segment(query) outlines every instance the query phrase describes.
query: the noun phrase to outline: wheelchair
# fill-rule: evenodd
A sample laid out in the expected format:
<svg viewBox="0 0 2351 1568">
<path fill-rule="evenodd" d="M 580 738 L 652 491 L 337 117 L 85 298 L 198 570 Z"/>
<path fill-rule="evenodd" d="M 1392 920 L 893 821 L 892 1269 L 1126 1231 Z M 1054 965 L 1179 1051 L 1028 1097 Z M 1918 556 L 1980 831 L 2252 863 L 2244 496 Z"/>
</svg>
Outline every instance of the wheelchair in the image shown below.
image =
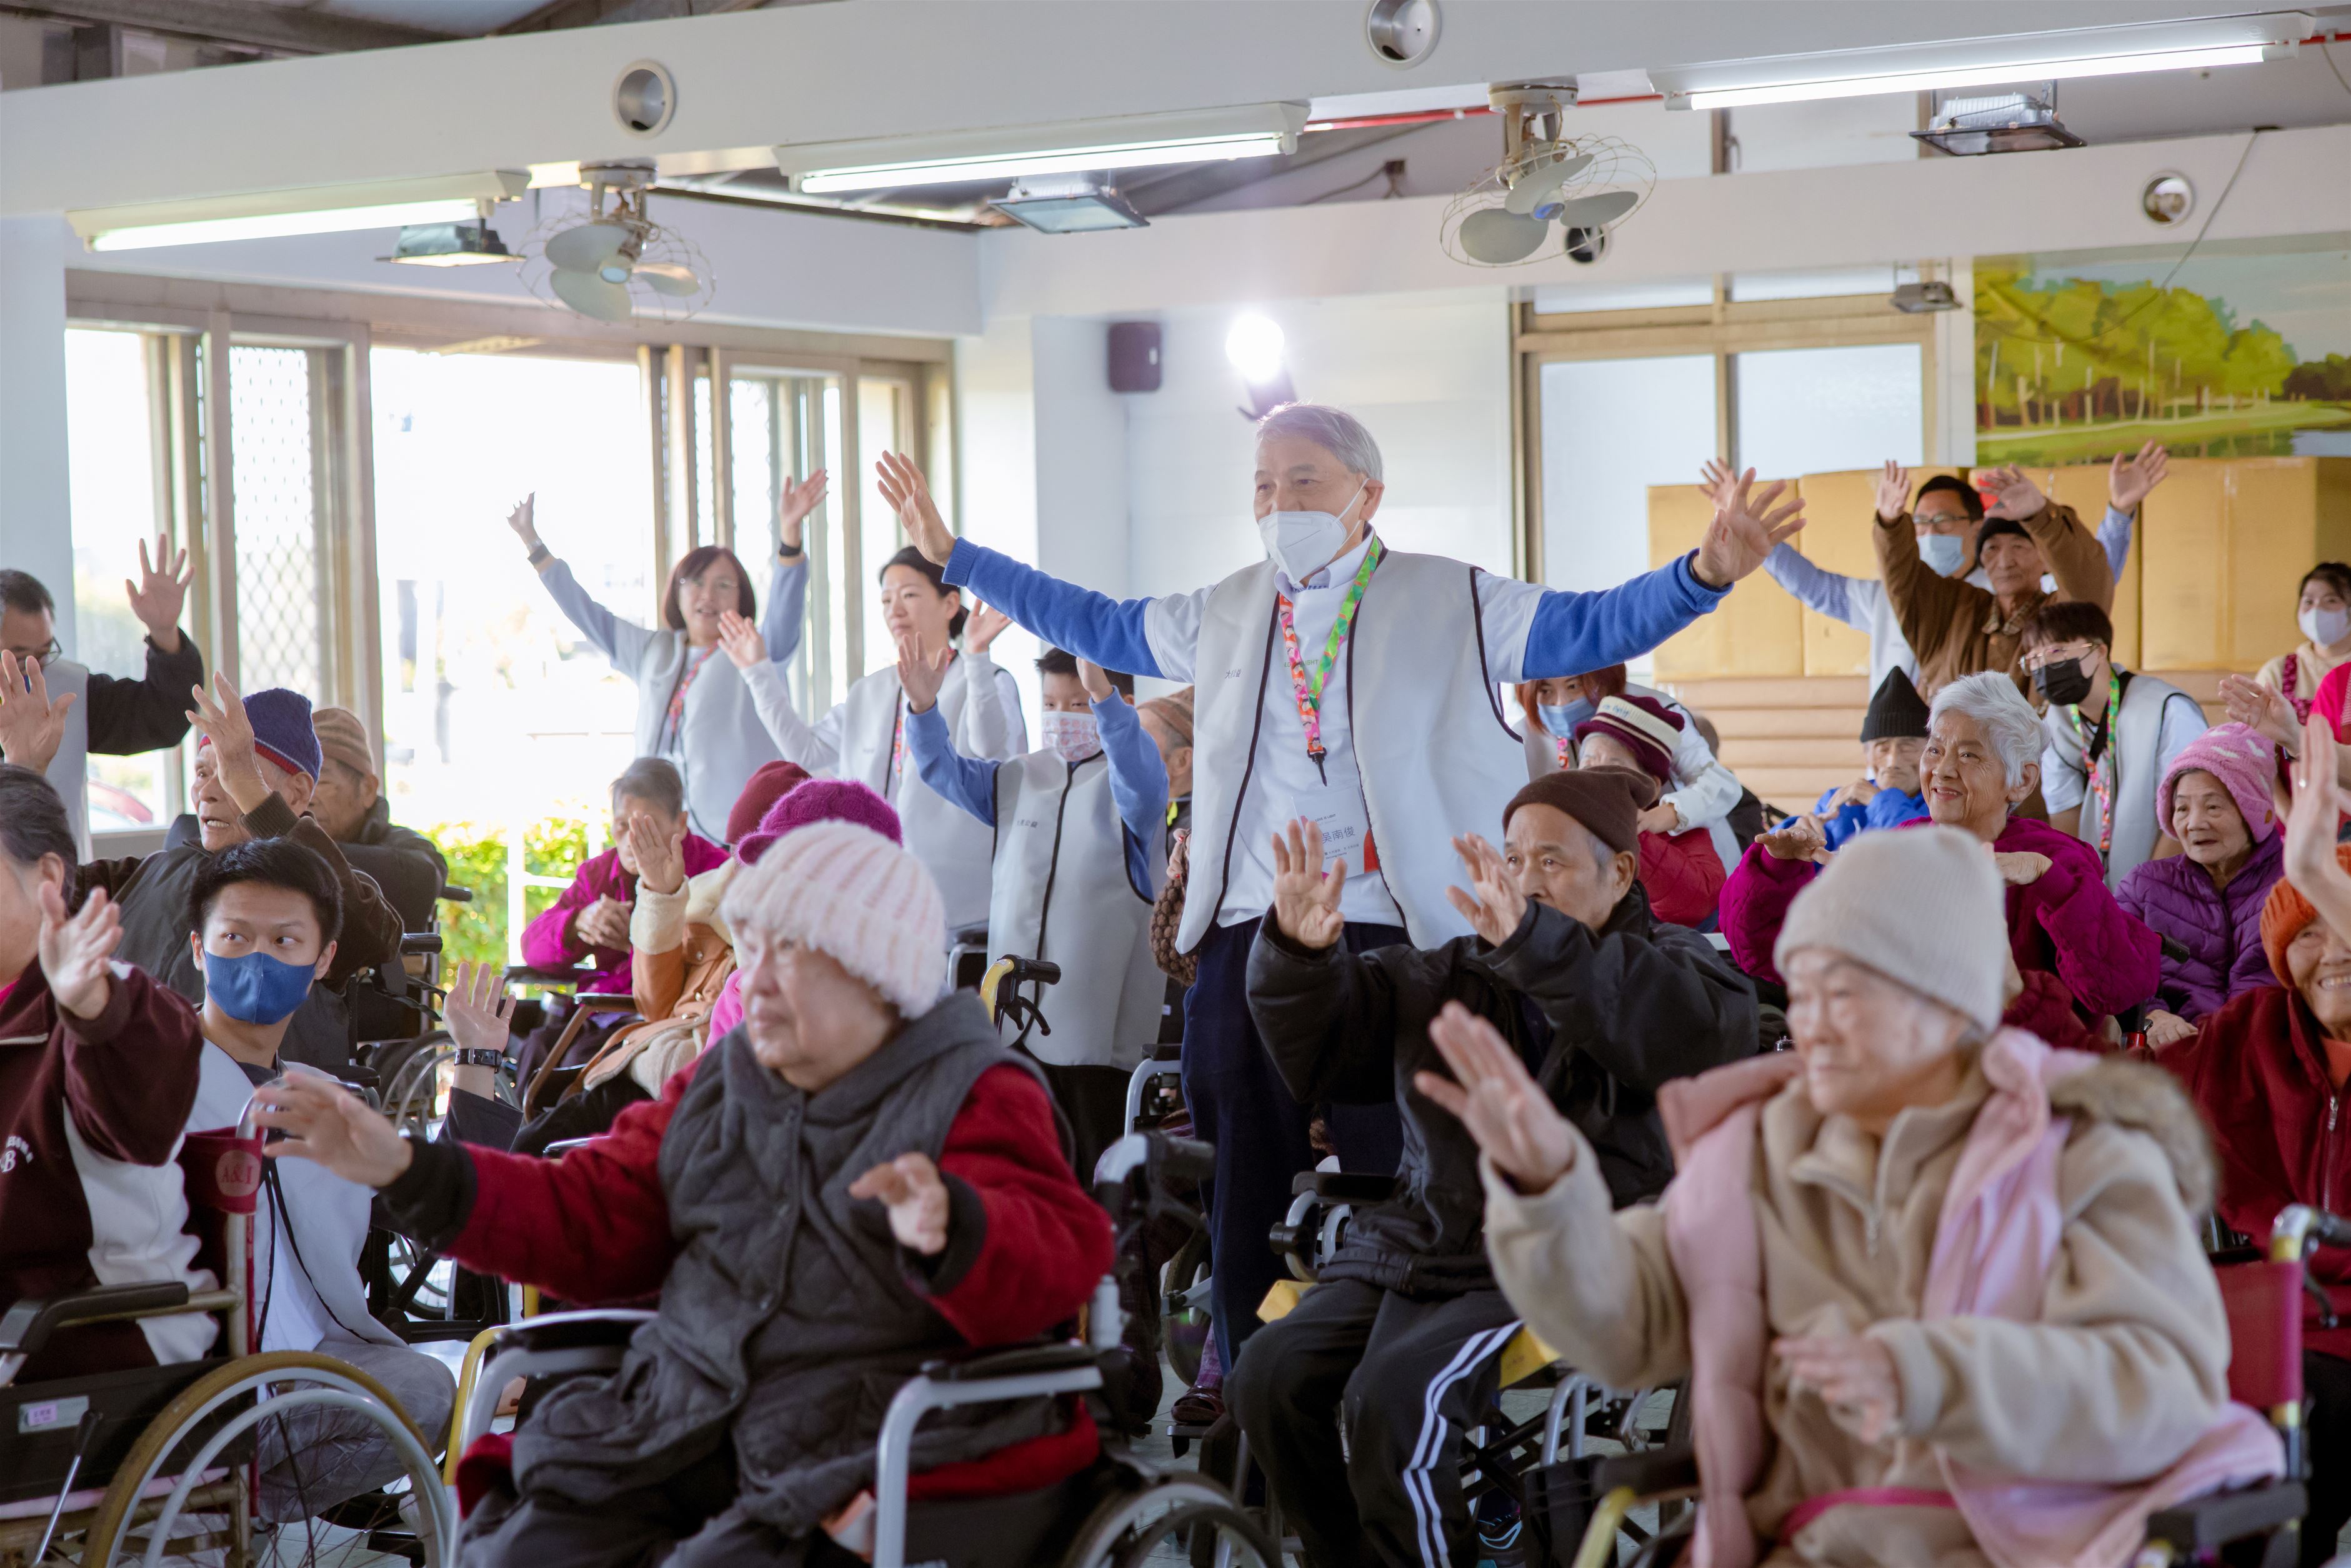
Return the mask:
<svg viewBox="0 0 2351 1568">
<path fill-rule="evenodd" d="M 1223 1488 L 1192 1472 L 1161 1466 L 1129 1450 L 1105 1410 L 1117 1384 L 1132 1374 L 1114 1281 L 1106 1276 L 1096 1291 L 1082 1339 L 1048 1341 L 929 1363 L 892 1398 L 877 1438 L 870 1559 L 820 1540 L 811 1563 L 904 1568 L 909 1563 L 965 1568 L 1128 1568 L 1172 1543 L 1223 1568 L 1282 1568 L 1280 1553 Z M 1085 1397 L 1093 1407 L 1103 1449 L 1092 1468 L 1051 1488 L 998 1498 L 909 1501 L 911 1444 L 920 1422 L 935 1410 L 1042 1397 Z M 631 1336 L 652 1312 L 608 1310 L 550 1314 L 491 1331 L 469 1358 L 460 1384 L 454 1457 L 488 1431 L 502 1392 L 517 1377 L 537 1382 L 611 1370 L 620 1365 Z M 1213 1167 L 1207 1146 L 1156 1134 L 1121 1138 L 1097 1166 L 1094 1192 L 1111 1214 L 1122 1246 L 1160 1208 L 1168 1182 L 1203 1179 Z"/>
<path fill-rule="evenodd" d="M 2280 1434 L 2286 1457 L 2282 1479 L 2191 1500 L 2151 1515 L 2133 1568 L 2171 1568 L 2179 1563 L 2241 1561 L 2266 1568 L 2292 1568 L 2300 1556 L 2300 1521 L 2306 1511 L 2308 1469 L 2303 1440 L 2302 1333 L 2306 1259 L 2315 1246 L 2351 1246 L 2351 1220 L 2296 1204 L 2278 1214 L 2267 1248 L 2230 1248 L 2212 1258 L 2231 1329 L 2230 1396 L 2262 1411 Z M 1614 1533 L 1628 1511 L 1647 1501 L 1696 1496 L 1698 1481 L 1695 1454 L 1679 1446 L 1663 1452 L 1597 1462 L 1575 1489 L 1561 1488 L 1562 1520 L 1578 1506 L 1588 1508 L 1590 1523 L 1573 1568 L 1612 1563 Z M 1632 1564 L 1663 1563 L 1687 1536 L 1680 1532 L 1661 1538 Z"/>
<path fill-rule="evenodd" d="M 193 1220 L 204 1234 L 198 1262 L 231 1283 L 206 1291 L 177 1280 L 115 1284 L 16 1301 L 0 1317 L 0 1563 L 34 1565 L 58 1560 L 97 1568 L 127 1560 L 253 1562 L 258 1429 L 274 1416 L 314 1406 L 359 1412 L 385 1434 L 400 1455 L 424 1526 L 417 1538 L 371 1539 L 430 1564 L 442 1564 L 456 1522 L 428 1445 L 391 1395 L 360 1370 L 315 1352 L 252 1353 L 249 1216 L 256 1210 L 261 1144 L 246 1115 L 235 1129 L 189 1134 L 182 1152 Z M 191 1313 L 215 1313 L 224 1320 L 212 1354 L 195 1361 L 20 1384 L 16 1375 L 62 1332 L 83 1325 Z"/>
</svg>

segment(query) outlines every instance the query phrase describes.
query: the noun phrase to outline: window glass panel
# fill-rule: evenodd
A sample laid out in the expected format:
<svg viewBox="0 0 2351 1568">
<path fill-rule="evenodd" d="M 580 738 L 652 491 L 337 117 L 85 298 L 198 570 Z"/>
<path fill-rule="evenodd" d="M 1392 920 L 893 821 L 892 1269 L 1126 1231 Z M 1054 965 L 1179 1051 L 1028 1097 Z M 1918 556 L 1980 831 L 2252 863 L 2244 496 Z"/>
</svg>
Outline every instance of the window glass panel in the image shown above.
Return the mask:
<svg viewBox="0 0 2351 1568">
<path fill-rule="evenodd" d="M 1533 308 L 1537 314 L 1565 314 L 1709 305 L 1712 301 L 1712 283 L 1707 278 L 1607 284 L 1538 286 L 1533 292 Z"/>
<path fill-rule="evenodd" d="M 834 684 L 833 701 L 842 700 L 848 685 L 862 673 L 850 663 L 848 631 L 848 601 L 851 591 L 864 592 L 862 585 L 850 585 L 842 563 L 845 556 L 835 552 L 824 586 L 827 601 L 826 622 L 830 664 Z M 836 489 L 862 480 L 846 468 L 842 423 L 842 388 L 838 381 L 828 380 L 823 388 L 821 429 L 825 466 Z M 871 474 L 871 464 L 866 464 L 863 472 Z M 874 489 L 867 480 L 869 495 Z"/>
<path fill-rule="evenodd" d="M 1715 444 L 1714 357 L 1708 354 L 1635 359 L 1558 361 L 1542 364 L 1540 383 L 1545 578 L 1550 586 L 1584 590 L 1610 587 L 1648 569 L 1648 486 L 1693 483 Z"/>
<path fill-rule="evenodd" d="M 134 679 L 144 673 L 146 631 L 129 607 L 122 582 L 137 574 L 140 545 L 152 542 L 162 522 L 156 516 L 145 341 L 138 333 L 76 329 L 65 333 L 74 579 L 71 584 L 47 584 L 54 597 L 71 595 L 76 624 L 73 656 L 96 672 Z M 89 757 L 89 823 L 94 832 L 162 827 L 168 816 L 167 782 L 176 752 L 167 751 L 128 758 Z M 193 631 L 193 611 L 183 612 L 183 631 Z"/>
<path fill-rule="evenodd" d="M 901 421 L 909 391 L 902 383 L 868 378 L 858 382 L 859 461 L 860 482 L 865 486 L 861 501 L 863 582 L 855 587 L 867 597 L 862 670 L 870 671 L 895 664 L 896 652 L 876 606 L 878 596 L 877 578 L 887 559 L 905 543 L 893 511 L 883 498 L 873 471 L 883 451 L 904 451 L 906 444 Z"/>
<path fill-rule="evenodd" d="M 695 543 L 701 546 L 716 540 L 711 392 L 709 377 L 701 374 L 695 379 L 694 427 L 695 452 Z"/>
<path fill-rule="evenodd" d="M 238 680 L 243 691 L 285 686 L 322 704 L 329 690 L 319 614 L 324 593 L 312 400 L 312 352 L 302 349 L 235 345 L 230 350 L 232 482 L 235 545 L 235 589 Z"/>
<path fill-rule="evenodd" d="M 1923 455 L 1923 394 L 1921 350 L 1916 343 L 1761 351 L 1738 355 L 1734 361 L 1739 465 L 1769 478 L 1877 467 L 1889 458 L 1907 465 L 1918 465 Z"/>
</svg>

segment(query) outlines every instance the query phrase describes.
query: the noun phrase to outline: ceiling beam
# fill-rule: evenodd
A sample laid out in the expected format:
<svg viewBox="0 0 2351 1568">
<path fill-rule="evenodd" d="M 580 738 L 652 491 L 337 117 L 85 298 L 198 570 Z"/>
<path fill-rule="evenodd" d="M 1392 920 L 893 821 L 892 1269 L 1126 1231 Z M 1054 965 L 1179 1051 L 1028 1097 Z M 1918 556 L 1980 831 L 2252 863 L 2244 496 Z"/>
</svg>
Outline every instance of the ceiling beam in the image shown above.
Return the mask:
<svg viewBox="0 0 2351 1568">
<path fill-rule="evenodd" d="M 724 14 L 763 7 L 771 0 L 552 0 L 520 17 L 491 31 L 495 35 L 517 34 L 598 25 L 621 24 Z"/>
<path fill-rule="evenodd" d="M 113 25 L 291 55 L 318 55 L 447 41 L 453 36 L 415 27 L 271 5 L 239 4 L 230 0 L 0 0 L 0 10 L 83 23 Z"/>
<path fill-rule="evenodd" d="M 1286 156 L 1194 164 L 1150 180 L 1120 184 L 1121 191 L 1146 217 L 1171 214 L 1227 193 L 1428 129 L 1426 124 L 1320 131 L 1301 139 L 1300 152 Z"/>
</svg>

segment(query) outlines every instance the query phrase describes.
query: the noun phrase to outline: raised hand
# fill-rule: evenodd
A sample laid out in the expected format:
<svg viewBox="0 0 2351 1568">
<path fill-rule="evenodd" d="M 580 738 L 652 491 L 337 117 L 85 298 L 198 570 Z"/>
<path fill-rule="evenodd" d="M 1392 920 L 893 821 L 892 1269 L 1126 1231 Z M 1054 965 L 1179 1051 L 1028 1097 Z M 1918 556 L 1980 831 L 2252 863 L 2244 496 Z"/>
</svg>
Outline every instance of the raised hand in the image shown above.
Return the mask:
<svg viewBox="0 0 2351 1568">
<path fill-rule="evenodd" d="M 2127 459 L 2117 452 L 2109 467 L 2109 506 L 2118 512 L 2134 511 L 2150 491 L 2163 481 L 2168 473 L 2168 448 L 2152 439 L 2146 442 L 2137 455 Z"/>
<path fill-rule="evenodd" d="M 1575 1155 L 1575 1134 L 1492 1024 L 1449 1000 L 1430 1026 L 1430 1036 L 1453 1074 L 1451 1081 L 1426 1070 L 1415 1073 L 1414 1087 L 1423 1095 L 1461 1121 L 1496 1167 L 1524 1193 L 1546 1192 L 1566 1172 Z"/>
<path fill-rule="evenodd" d="M 1893 1434 L 1900 1407 L 1900 1384 L 1892 1354 L 1881 1342 L 1868 1336 L 1780 1338 L 1771 1346 L 1794 1385 L 1816 1391 L 1839 1426 L 1865 1443 L 1876 1444 Z"/>
<path fill-rule="evenodd" d="M 1716 490 L 1716 509 L 1692 565 L 1699 582 L 1719 589 L 1727 588 L 1757 570 L 1774 547 L 1803 528 L 1802 501 L 1792 495 L 1793 486 L 1788 481 L 1775 481 L 1758 492 L 1751 489 L 1755 474 L 1750 468 L 1733 479 L 1726 478 Z"/>
<path fill-rule="evenodd" d="M 1975 471 L 1974 477 L 1979 490 L 1991 490 L 1995 497 L 1985 512 L 1988 518 L 2020 520 L 2037 515 L 2047 504 L 2043 491 L 2020 466 L 2011 465 Z"/>
<path fill-rule="evenodd" d="M 685 829 L 682 822 L 674 833 L 664 831 L 645 814 L 632 814 L 625 820 L 624 830 L 637 867 L 640 886 L 656 894 L 674 894 L 684 883 L 683 843 Z M 624 941 L 614 946 L 628 946 Z"/>
<path fill-rule="evenodd" d="M 1525 916 L 1527 901 L 1510 879 L 1501 854 L 1480 835 L 1473 833 L 1453 838 L 1452 844 L 1466 868 L 1472 890 L 1448 886 L 1445 895 L 1489 946 L 1499 946 L 1514 934 Z"/>
<path fill-rule="evenodd" d="M 974 655 L 985 653 L 998 637 L 1013 623 L 1008 614 L 985 604 L 976 604 L 967 621 L 963 635 L 964 651 Z"/>
<path fill-rule="evenodd" d="M 822 502 L 827 493 L 829 481 L 827 471 L 820 467 L 802 481 L 786 480 L 780 488 L 778 513 L 778 539 L 781 546 L 791 550 L 802 548 L 805 520 Z"/>
<path fill-rule="evenodd" d="M 1699 487 L 1709 500 L 1719 506 L 1727 490 L 1736 485 L 1737 474 L 1723 459 L 1710 458 L 1701 465 Z"/>
<path fill-rule="evenodd" d="M 507 524 L 529 551 L 540 548 L 542 541 L 535 527 L 535 492 L 526 496 L 510 512 L 507 520 Z"/>
<path fill-rule="evenodd" d="M 1995 868 L 2004 883 L 2019 887 L 2032 884 L 2049 870 L 2053 862 L 2048 856 L 2033 852 L 1994 852 L 1993 858 Z"/>
<path fill-rule="evenodd" d="M 893 1235 L 904 1247 L 923 1256 L 936 1256 L 946 1249 L 949 1198 L 942 1178 L 931 1158 L 920 1153 L 910 1153 L 869 1169 L 847 1189 L 853 1199 L 877 1199 L 885 1205 Z"/>
<path fill-rule="evenodd" d="M 405 1171 L 413 1159 L 413 1151 L 390 1121 L 340 1085 L 310 1074 L 291 1074 L 256 1090 L 256 1124 L 285 1135 L 266 1145 L 265 1153 L 273 1157 L 293 1156 L 308 1159 L 348 1181 L 373 1188 L 387 1186 Z"/>
<path fill-rule="evenodd" d="M 501 968 L 489 963 L 458 964 L 443 1009 L 444 1024 L 460 1049 L 504 1051 L 507 1046 L 512 1006 Z"/>
<path fill-rule="evenodd" d="M 1091 702 L 1098 703 L 1109 700 L 1117 690 L 1102 666 L 1088 660 L 1081 659 L 1077 661 L 1080 682 Z"/>
<path fill-rule="evenodd" d="M 1338 860 L 1328 873 L 1323 873 L 1323 840 L 1318 823 L 1293 820 L 1283 833 L 1273 834 L 1272 844 L 1276 869 L 1273 917 L 1281 931 L 1300 946 L 1315 950 L 1328 949 L 1339 942 L 1344 921 L 1340 910 L 1341 897 L 1348 873 L 1345 859 Z"/>
<path fill-rule="evenodd" d="M 910 632 L 897 637 L 897 668 L 910 714 L 926 712 L 935 706 L 945 682 L 952 656 L 952 649 L 943 648 L 934 656 L 925 656 L 917 639 Z"/>
<path fill-rule="evenodd" d="M 1771 856 L 1785 861 L 1803 861 L 1812 859 L 1827 847 L 1825 834 L 1818 819 L 1808 813 L 1784 818 L 1776 828 L 1758 836 L 1755 841 L 1761 843 Z"/>
<path fill-rule="evenodd" d="M 240 812 L 251 812 L 271 792 L 260 769 L 255 735 L 237 690 L 224 673 L 216 670 L 213 678 L 214 693 L 209 696 L 201 684 L 191 688 L 195 706 L 185 714 L 188 722 L 213 747 L 216 775 Z"/>
<path fill-rule="evenodd" d="M 1907 515 L 1910 509 L 1910 473 L 1895 460 L 1887 459 L 1876 486 L 1876 512 L 1881 522 L 1892 523 Z"/>
<path fill-rule="evenodd" d="M 102 888 L 92 892 L 80 911 L 68 916 L 62 888 L 44 881 L 40 885 L 41 925 L 37 941 L 38 957 L 50 992 L 66 1013 L 83 1019 L 96 1019 L 107 1005 L 110 977 L 109 960 L 123 936 L 120 913 Z"/>
<path fill-rule="evenodd" d="M 730 661 L 740 670 L 747 671 L 768 659 L 768 650 L 764 636 L 751 621 L 732 610 L 721 611 L 718 631 L 719 645 Z"/>
<path fill-rule="evenodd" d="M 178 625 L 188 588 L 194 575 L 185 549 L 172 553 L 167 537 L 157 535 L 152 564 L 146 542 L 140 545 L 140 576 L 136 582 L 125 579 L 126 596 L 135 616 L 146 628 L 159 650 L 168 654 L 177 651 L 180 636 Z"/>
<path fill-rule="evenodd" d="M 2231 674 L 2221 677 L 2218 689 L 2229 720 L 2249 726 L 2262 736 L 2285 747 L 2290 755 L 2298 752 L 2302 740 L 2302 727 L 2284 695 L 2274 688 L 2246 675 Z"/>
<path fill-rule="evenodd" d="M 2291 767 L 2292 795 L 2278 803 L 2285 822 L 2283 877 L 2325 915 L 2328 906 L 2319 890 L 2338 888 L 2349 878 L 2336 860 L 2336 831 L 2341 813 L 2351 809 L 2351 798 L 2338 782 L 2337 760 L 2338 744 L 2327 718 L 2314 712 L 2303 727 L 2300 752 Z M 2351 928 L 2337 925 L 2338 932 Z"/>
<path fill-rule="evenodd" d="M 69 692 L 52 701 L 47 695 L 45 670 L 37 660 L 28 657 L 21 662 L 12 653 L 0 650 L 0 759 L 44 772 L 60 746 L 68 711 L 78 697 Z"/>
<path fill-rule="evenodd" d="M 885 451 L 876 464 L 878 487 L 884 500 L 893 510 L 906 537 L 934 565 L 946 566 L 955 541 L 934 501 L 923 472 L 904 454 Z"/>
</svg>

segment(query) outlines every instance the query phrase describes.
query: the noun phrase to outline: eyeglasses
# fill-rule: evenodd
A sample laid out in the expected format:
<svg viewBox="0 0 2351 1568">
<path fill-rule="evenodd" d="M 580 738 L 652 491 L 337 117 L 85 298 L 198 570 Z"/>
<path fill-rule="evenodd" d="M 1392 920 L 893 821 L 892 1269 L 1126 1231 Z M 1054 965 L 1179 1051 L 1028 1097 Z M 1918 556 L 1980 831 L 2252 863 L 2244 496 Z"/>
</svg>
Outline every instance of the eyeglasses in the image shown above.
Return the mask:
<svg viewBox="0 0 2351 1568">
<path fill-rule="evenodd" d="M 14 655 L 20 663 L 45 670 L 62 656 L 61 644 L 53 637 L 42 649 L 31 651 L 12 648 L 5 651 Z"/>
<path fill-rule="evenodd" d="M 2097 644 L 2085 641 L 2067 644 L 2041 646 L 2022 654 L 2022 664 L 2027 670 L 2038 670 L 2053 664 L 2072 660 L 2086 661 Z"/>
</svg>

